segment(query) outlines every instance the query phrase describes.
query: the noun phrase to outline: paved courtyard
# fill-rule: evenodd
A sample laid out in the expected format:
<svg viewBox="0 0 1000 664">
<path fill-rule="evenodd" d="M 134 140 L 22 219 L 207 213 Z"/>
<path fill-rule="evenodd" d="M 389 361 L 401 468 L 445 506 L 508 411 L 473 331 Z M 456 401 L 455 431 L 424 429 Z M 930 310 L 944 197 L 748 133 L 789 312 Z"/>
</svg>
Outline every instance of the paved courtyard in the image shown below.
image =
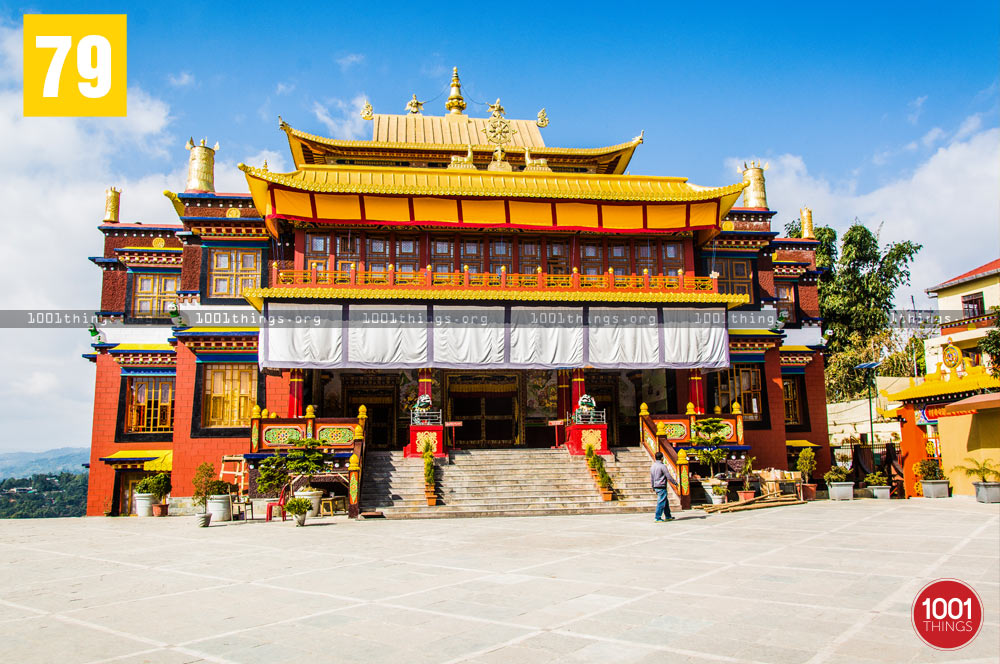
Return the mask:
<svg viewBox="0 0 1000 664">
<path fill-rule="evenodd" d="M 158 662 L 322 663 L 331 662 L 450 662 L 523 664 L 559 662 L 998 662 L 1000 653 L 1000 508 L 963 498 L 943 500 L 824 502 L 715 516 L 688 511 L 674 523 L 656 524 L 646 515 L 349 522 L 343 517 L 317 519 L 304 529 L 285 523 L 234 523 L 197 530 L 192 516 L 160 519 L 99 518 L 0 522 L 0 647 L 3 662 Z M 961 651 L 941 653 L 921 644 L 910 626 L 910 604 L 922 584 L 939 577 L 956 577 L 973 585 L 985 604 L 985 625 L 977 640 Z"/>
</svg>

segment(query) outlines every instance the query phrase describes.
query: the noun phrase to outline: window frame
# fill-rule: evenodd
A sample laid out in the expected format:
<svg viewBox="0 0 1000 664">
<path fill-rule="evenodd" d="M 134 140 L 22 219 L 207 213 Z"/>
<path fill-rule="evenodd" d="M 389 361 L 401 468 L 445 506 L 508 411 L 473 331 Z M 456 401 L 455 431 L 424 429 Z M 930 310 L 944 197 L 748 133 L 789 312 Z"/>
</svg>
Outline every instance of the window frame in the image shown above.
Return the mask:
<svg viewBox="0 0 1000 664">
<path fill-rule="evenodd" d="M 263 249 L 257 248 L 208 247 L 208 272 L 206 281 L 207 297 L 211 300 L 220 300 L 243 301 L 242 292 L 244 288 L 259 288 L 263 281 L 262 277 L 263 267 Z M 231 267 L 226 269 L 219 274 L 217 264 L 217 256 L 228 254 Z M 231 289 L 223 293 L 215 289 L 216 279 L 231 279 Z M 243 257 L 254 255 L 255 267 L 250 269 L 243 268 Z M 245 284 L 244 280 L 253 279 L 253 284 Z"/>
<path fill-rule="evenodd" d="M 973 318 L 980 317 L 986 314 L 985 308 L 984 293 L 981 291 L 967 294 L 961 296 L 961 300 L 963 311 L 963 319 Z"/>
<path fill-rule="evenodd" d="M 134 376 L 124 375 L 120 376 L 115 442 L 127 443 L 144 442 L 172 442 L 176 428 L 176 373 L 165 373 L 152 376 Z M 171 429 L 167 431 L 145 432 L 131 432 L 127 430 L 127 423 L 129 410 L 131 381 L 138 378 L 153 378 L 157 381 L 164 381 L 168 379 L 173 382 L 172 397 L 170 407 Z"/>
<path fill-rule="evenodd" d="M 147 272 L 137 271 L 129 273 L 128 295 L 129 318 L 139 322 L 165 320 L 169 320 L 170 316 L 165 307 L 169 302 L 178 303 L 177 293 L 180 289 L 181 271 L 169 271 Z M 149 299 L 153 306 L 150 314 L 143 314 L 138 311 L 137 301 Z M 147 294 L 140 290 L 143 278 L 151 278 L 156 285 L 154 291 Z M 173 294 L 161 293 L 160 283 L 167 279 L 171 279 L 175 282 Z M 157 310 L 158 304 L 162 311 Z"/>
<path fill-rule="evenodd" d="M 260 404 L 265 403 L 264 385 L 266 381 L 262 379 L 256 364 L 249 362 L 215 362 L 211 363 L 199 363 L 195 375 L 195 396 L 192 417 L 192 437 L 242 437 L 247 435 L 250 427 L 249 422 L 244 426 L 214 426 L 206 425 L 206 404 L 208 397 L 206 386 L 206 378 L 207 368 L 214 367 L 246 367 L 255 377 L 256 387 L 251 389 L 252 394 L 249 398 L 253 401 L 248 406 L 252 410 L 253 403 Z"/>
<path fill-rule="evenodd" d="M 756 362 L 734 362 L 726 369 L 710 374 L 712 379 L 711 390 L 713 405 L 720 406 L 722 412 L 728 414 L 731 410 L 733 399 L 731 394 L 727 394 L 731 398 L 727 404 L 722 404 L 722 379 L 726 380 L 727 393 L 729 393 L 733 375 L 735 371 L 756 371 L 758 376 L 758 390 L 741 390 L 739 398 L 735 400 L 739 401 L 743 415 L 745 426 L 750 429 L 765 429 L 770 427 L 770 417 L 767 391 L 768 385 L 765 364 Z M 751 410 L 752 400 L 748 401 L 744 395 L 756 395 L 758 399 L 758 417 L 750 417 L 756 413 Z"/>
</svg>

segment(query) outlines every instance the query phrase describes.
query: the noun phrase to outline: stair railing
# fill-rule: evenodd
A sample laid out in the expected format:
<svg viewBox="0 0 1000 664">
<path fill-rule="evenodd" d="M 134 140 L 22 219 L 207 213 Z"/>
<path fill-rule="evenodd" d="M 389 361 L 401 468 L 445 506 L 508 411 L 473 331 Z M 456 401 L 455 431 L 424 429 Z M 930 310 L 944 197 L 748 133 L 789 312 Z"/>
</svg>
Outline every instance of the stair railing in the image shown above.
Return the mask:
<svg viewBox="0 0 1000 664">
<path fill-rule="evenodd" d="M 666 434 L 656 423 L 648 411 L 647 404 L 642 402 L 639 415 L 640 425 L 640 442 L 652 461 L 657 451 L 662 452 L 664 457 L 663 461 L 671 479 L 670 488 L 679 499 L 682 510 L 691 509 L 691 503 L 687 456 L 683 450 L 678 451 L 670 442 Z"/>
</svg>

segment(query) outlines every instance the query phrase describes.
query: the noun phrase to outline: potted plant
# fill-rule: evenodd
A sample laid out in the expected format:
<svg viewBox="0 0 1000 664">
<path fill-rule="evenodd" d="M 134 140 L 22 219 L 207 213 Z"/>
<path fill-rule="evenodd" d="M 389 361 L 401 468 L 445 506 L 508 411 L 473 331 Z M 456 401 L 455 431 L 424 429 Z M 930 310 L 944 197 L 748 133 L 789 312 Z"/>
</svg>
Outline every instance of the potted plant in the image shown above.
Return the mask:
<svg viewBox="0 0 1000 664">
<path fill-rule="evenodd" d="M 292 514 L 295 519 L 297 527 L 305 525 L 307 516 L 310 512 L 313 505 L 309 499 L 301 497 L 297 497 L 291 499 L 286 502 L 285 507 L 286 511 Z"/>
<path fill-rule="evenodd" d="M 865 483 L 872 491 L 874 498 L 879 499 L 886 500 L 890 499 L 890 488 L 887 477 L 881 472 L 869 473 L 865 478 Z"/>
<path fill-rule="evenodd" d="M 424 478 L 425 486 L 425 498 L 428 506 L 435 506 L 437 502 L 435 473 L 436 469 L 434 457 L 434 453 L 436 445 L 431 443 L 425 443 L 423 447 Z"/>
<path fill-rule="evenodd" d="M 137 516 L 142 517 L 151 517 L 153 514 L 152 507 L 155 497 L 149 485 L 149 481 L 153 477 L 146 477 L 135 484 L 134 491 L 134 506 Z"/>
<path fill-rule="evenodd" d="M 799 486 L 800 495 L 800 499 L 808 501 L 815 500 L 816 488 L 816 484 L 809 483 L 812 473 L 816 467 L 815 453 L 811 449 L 805 448 L 800 453 L 796 465 L 796 469 L 800 473 L 802 480 Z"/>
<path fill-rule="evenodd" d="M 727 486 L 725 483 L 713 483 L 709 494 L 712 504 L 722 504 L 726 502 Z"/>
<path fill-rule="evenodd" d="M 601 458 L 595 455 L 595 458 L 599 461 L 599 465 L 597 465 L 597 477 L 598 487 L 603 501 L 611 501 L 613 498 L 613 493 L 612 482 L 609 474 L 608 474 Z"/>
<path fill-rule="evenodd" d="M 933 459 L 925 459 L 918 462 L 914 465 L 915 474 L 920 478 L 922 493 L 926 498 L 947 498 L 949 493 L 949 482 L 945 476 L 937 461 Z"/>
<path fill-rule="evenodd" d="M 1000 503 L 1000 465 L 990 459 L 986 459 L 981 462 L 967 456 L 965 460 L 967 466 L 956 466 L 953 471 L 963 471 L 969 478 L 978 478 L 978 482 L 974 482 L 976 501 L 983 503 Z M 999 481 L 989 481 L 991 477 Z"/>
<path fill-rule="evenodd" d="M 309 516 L 316 517 L 319 513 L 323 491 L 312 486 L 312 476 L 323 471 L 326 466 L 327 455 L 321 448 L 322 442 L 316 439 L 309 438 L 298 441 L 296 447 L 289 451 L 285 459 L 285 464 L 289 473 L 295 475 L 304 475 L 307 479 L 306 485 L 294 492 L 294 496 L 304 498 L 310 501 L 312 507 L 309 511 Z"/>
<path fill-rule="evenodd" d="M 166 516 L 168 512 L 168 504 L 163 500 L 171 491 L 170 473 L 165 472 L 161 472 L 155 475 L 144 478 L 136 485 L 136 493 L 149 494 L 153 495 L 153 503 L 151 506 L 152 516 Z"/>
<path fill-rule="evenodd" d="M 832 500 L 853 500 L 854 481 L 848 481 L 849 472 L 846 468 L 835 465 L 823 476 L 827 484 L 829 492 L 829 498 Z"/>
<path fill-rule="evenodd" d="M 742 491 L 737 491 L 740 501 L 746 501 L 750 500 L 755 496 L 755 492 L 752 487 L 751 482 L 754 477 L 753 470 L 753 463 L 756 457 L 750 456 L 746 456 L 743 466 L 740 470 L 739 476 L 742 478 L 743 486 Z"/>
<path fill-rule="evenodd" d="M 204 462 L 198 466 L 192 479 L 192 484 L 194 488 L 192 498 L 194 505 L 202 507 L 202 512 L 196 514 L 196 522 L 199 527 L 207 527 L 210 523 L 212 515 L 207 509 L 207 501 L 209 494 L 210 483 L 216 481 L 215 474 L 214 465 L 208 462 Z"/>
</svg>

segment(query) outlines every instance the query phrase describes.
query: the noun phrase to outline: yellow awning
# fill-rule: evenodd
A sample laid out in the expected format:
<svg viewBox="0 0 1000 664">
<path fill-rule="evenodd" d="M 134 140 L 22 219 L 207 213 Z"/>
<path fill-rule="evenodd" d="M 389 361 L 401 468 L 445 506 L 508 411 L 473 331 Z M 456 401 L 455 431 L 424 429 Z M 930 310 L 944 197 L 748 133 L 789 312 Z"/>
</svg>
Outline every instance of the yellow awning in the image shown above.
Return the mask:
<svg viewBox="0 0 1000 664">
<path fill-rule="evenodd" d="M 819 447 L 819 445 L 807 440 L 801 439 L 797 439 L 793 440 L 786 440 L 786 446 L 796 448 Z"/>
<path fill-rule="evenodd" d="M 143 470 L 154 471 L 164 471 L 168 472 L 172 470 L 172 450 L 123 450 L 106 457 L 99 459 L 110 465 L 127 464 L 142 464 Z"/>
</svg>

